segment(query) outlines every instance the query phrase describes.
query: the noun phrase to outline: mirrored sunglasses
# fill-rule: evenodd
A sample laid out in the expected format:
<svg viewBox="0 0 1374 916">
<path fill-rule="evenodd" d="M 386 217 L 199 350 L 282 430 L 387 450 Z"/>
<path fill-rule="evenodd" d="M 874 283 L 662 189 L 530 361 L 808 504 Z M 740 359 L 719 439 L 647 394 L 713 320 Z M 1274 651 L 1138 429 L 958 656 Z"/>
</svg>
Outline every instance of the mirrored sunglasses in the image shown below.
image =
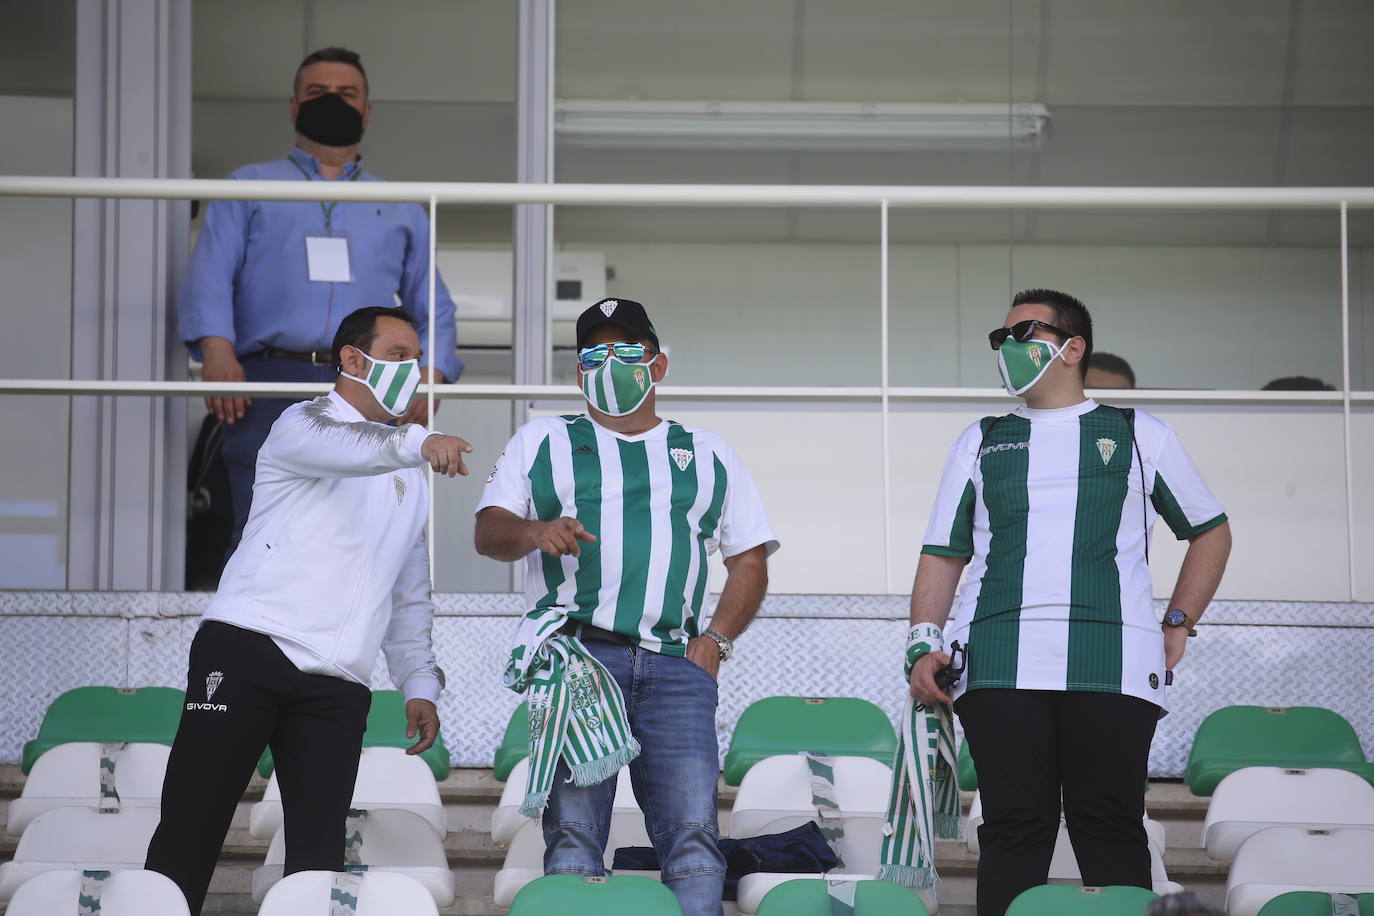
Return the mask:
<svg viewBox="0 0 1374 916">
<path fill-rule="evenodd" d="M 618 342 L 610 344 L 601 344 L 579 350 L 578 357 L 580 365 L 586 369 L 593 369 L 603 365 L 611 355 L 624 363 L 639 363 L 643 361 L 648 349 L 645 344 L 637 342 Z"/>
</svg>

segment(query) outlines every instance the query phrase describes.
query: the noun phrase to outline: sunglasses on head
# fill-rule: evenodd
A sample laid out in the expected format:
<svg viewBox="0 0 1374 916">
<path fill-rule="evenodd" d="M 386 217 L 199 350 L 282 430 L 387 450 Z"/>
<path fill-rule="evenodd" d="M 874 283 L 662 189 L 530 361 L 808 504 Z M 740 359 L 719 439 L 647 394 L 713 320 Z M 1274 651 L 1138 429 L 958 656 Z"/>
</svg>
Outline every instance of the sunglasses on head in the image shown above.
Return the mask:
<svg viewBox="0 0 1374 916">
<path fill-rule="evenodd" d="M 1032 340 L 1036 331 L 1042 329 L 1062 337 L 1066 340 L 1076 336 L 1040 320 L 1025 320 L 1018 323 L 1009 328 L 999 328 L 990 332 L 988 336 L 990 345 L 993 350 L 998 350 L 1009 336 L 1019 342 L 1028 342 Z"/>
<path fill-rule="evenodd" d="M 580 365 L 585 369 L 593 369 L 603 365 L 612 354 L 623 363 L 641 363 L 649 349 L 645 344 L 637 342 L 618 342 L 609 344 L 601 344 L 580 349 L 578 355 Z"/>
</svg>

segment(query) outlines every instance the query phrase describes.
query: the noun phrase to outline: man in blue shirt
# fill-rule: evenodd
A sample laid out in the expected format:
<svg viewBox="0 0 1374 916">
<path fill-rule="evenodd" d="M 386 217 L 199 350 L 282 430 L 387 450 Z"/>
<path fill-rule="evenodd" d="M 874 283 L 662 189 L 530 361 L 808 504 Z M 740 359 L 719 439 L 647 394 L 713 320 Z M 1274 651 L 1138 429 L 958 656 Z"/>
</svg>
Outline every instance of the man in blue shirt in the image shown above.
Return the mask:
<svg viewBox="0 0 1374 916">
<path fill-rule="evenodd" d="M 416 203 L 214 201 L 209 204 L 181 290 L 179 331 L 193 356 L 202 360 L 205 381 L 330 382 L 335 378 L 329 346 L 343 317 L 364 306 L 400 306 L 417 318 L 420 340 L 428 336 L 429 225 L 426 212 Z M 241 167 L 228 178 L 250 180 L 381 181 L 363 170 L 357 148 L 370 116 L 367 79 L 358 54 L 341 48 L 325 48 L 306 57 L 296 74 L 290 112 L 296 131 L 296 145 L 284 159 Z M 274 422 L 292 399 L 208 398 L 206 407 L 223 422 L 223 453 L 228 467 L 235 522 L 230 548 L 236 545 L 249 512 L 257 453 Z M 436 283 L 434 362 L 421 368 L 426 379 L 455 382 L 464 367 L 456 353 L 455 306 L 441 278 Z M 420 398 L 399 422 L 429 423 L 426 401 Z"/>
</svg>

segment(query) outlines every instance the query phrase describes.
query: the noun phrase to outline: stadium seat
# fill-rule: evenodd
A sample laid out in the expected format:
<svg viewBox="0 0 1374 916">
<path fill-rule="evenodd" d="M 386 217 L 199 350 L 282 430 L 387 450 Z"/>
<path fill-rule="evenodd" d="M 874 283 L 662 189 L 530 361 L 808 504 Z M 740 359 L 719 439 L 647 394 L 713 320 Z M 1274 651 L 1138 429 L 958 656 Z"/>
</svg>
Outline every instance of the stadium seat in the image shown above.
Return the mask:
<svg viewBox="0 0 1374 916">
<path fill-rule="evenodd" d="M 451 906 L 455 898 L 455 878 L 449 867 L 443 844 L 425 819 L 410 811 L 380 809 L 366 812 L 357 824 L 361 841 L 349 864 L 365 866 L 368 874 L 374 871 L 407 875 L 422 884 L 439 907 Z M 255 870 L 252 881 L 252 897 L 255 902 L 262 903 L 270 889 L 282 879 L 285 859 L 285 828 L 277 831 L 269 847 L 264 865 Z"/>
<path fill-rule="evenodd" d="M 526 758 L 529 752 L 529 735 L 527 706 L 522 702 L 512 713 L 500 745 L 495 753 L 493 769 L 494 778 L 499 781 L 507 781 L 512 770 L 518 762 Z"/>
<path fill-rule="evenodd" d="M 171 745 L 176 733 L 185 699 L 184 691 L 163 687 L 119 688 L 104 686 L 88 686 L 66 691 L 53 701 L 46 712 L 37 737 L 23 745 L 21 771 L 27 775 L 40 755 L 58 745 L 73 742 L 110 743 L 133 742 Z"/>
<path fill-rule="evenodd" d="M 661 883 L 639 876 L 623 876 L 592 878 L 574 875 L 553 875 L 541 877 L 522 888 L 510 906 L 510 916 L 640 916 L 681 916 L 682 910 L 675 896 Z"/>
<path fill-rule="evenodd" d="M 804 878 L 785 881 L 768 892 L 756 910 L 757 916 L 831 916 L 832 911 L 826 880 Z M 854 916 L 930 916 L 928 911 L 918 896 L 900 885 L 886 881 L 862 880 L 854 883 Z"/>
<path fill-rule="evenodd" d="M 434 899 L 422 884 L 406 875 L 387 872 L 367 872 L 349 876 L 327 871 L 302 871 L 286 877 L 273 885 L 263 901 L 258 916 L 328 916 L 336 911 L 330 906 L 336 887 L 336 879 L 343 878 L 338 889 L 343 895 L 350 892 L 348 884 L 356 882 L 356 916 L 437 916 L 438 912 Z"/>
<path fill-rule="evenodd" d="M 1102 887 L 1077 887 L 1058 885 L 1046 885 L 1029 889 L 1015 898 L 1006 912 L 1006 916 L 1140 916 L 1149 902 L 1157 897 L 1155 893 L 1141 888 L 1120 886 Z"/>
<path fill-rule="evenodd" d="M 189 916 L 188 906 L 180 890 L 172 880 L 161 874 L 140 869 L 132 869 L 116 872 L 98 871 L 96 875 L 105 875 L 99 886 L 99 916 Z M 7 916 L 51 916 L 78 912 L 77 902 L 82 893 L 83 872 L 79 870 L 54 870 L 35 876 L 17 889 L 6 911 Z"/>
<path fill-rule="evenodd" d="M 1282 894 L 1265 903 L 1259 912 L 1259 916 L 1333 916 L 1333 894 L 1317 892 L 1301 891 Z M 1374 893 L 1353 895 L 1359 916 L 1374 916 Z"/>
<path fill-rule="evenodd" d="M 1374 892 L 1374 830 L 1357 828 L 1316 829 L 1296 827 L 1269 827 L 1255 833 L 1240 845 L 1227 878 L 1226 908 L 1229 916 L 1256 916 L 1269 900 L 1291 891 L 1357 894 Z"/>
<path fill-rule="evenodd" d="M 375 690 L 373 694 L 363 741 L 363 747 L 389 747 L 405 749 L 414 745 L 419 738 L 406 737 L 406 719 L 403 696 L 396 690 Z M 450 770 L 450 757 L 441 732 L 431 747 L 419 755 L 430 767 L 436 781 L 441 781 L 448 777 Z M 257 769 L 264 779 L 271 777 L 274 767 L 270 748 L 264 752 Z"/>
<path fill-rule="evenodd" d="M 733 786 L 739 785 L 748 769 L 765 757 L 794 754 L 807 751 L 834 756 L 859 756 L 868 757 L 890 765 L 895 754 L 896 739 L 891 722 L 880 708 L 866 700 L 846 697 L 814 698 L 774 696 L 758 700 L 744 710 L 734 730 L 724 765 L 725 782 Z"/>
<path fill-rule="evenodd" d="M 1217 786 L 1208 806 L 1204 829 L 1204 846 L 1211 859 L 1231 861 L 1243 841 L 1260 830 L 1270 826 L 1325 827 L 1356 826 L 1374 828 L 1374 788 L 1353 773 L 1337 769 L 1286 769 L 1275 767 L 1247 767 L 1228 774 Z"/>
<path fill-rule="evenodd" d="M 84 742 L 73 742 L 56 746 L 39 757 L 24 783 L 22 795 L 9 803 L 6 829 L 12 835 L 20 835 L 35 817 L 54 808 L 75 806 L 99 808 L 102 804 L 101 777 L 102 759 L 108 746 L 113 752 L 114 769 L 112 773 L 117 799 L 104 799 L 109 808 L 160 807 L 161 789 L 170 748 L 161 744 L 106 745 Z"/>
<path fill-rule="evenodd" d="M 978 777 L 967 741 L 960 744 L 957 757 L 956 770 L 956 777 L 959 788 L 964 791 L 976 791 L 978 787 Z"/>
<path fill-rule="evenodd" d="M 977 829 L 983 822 L 980 792 L 975 792 L 965 821 L 964 836 L 966 845 L 970 852 L 976 855 L 980 854 L 980 848 Z M 1148 842 L 1152 851 L 1162 857 L 1166 849 L 1166 836 L 1164 824 L 1151 819 L 1146 815 L 1144 822 Z M 1068 844 L 1067 833 L 1061 816 L 1061 833 L 1060 842 Z"/>
<path fill-rule="evenodd" d="M 497 807 L 493 812 L 491 831 L 493 841 L 499 846 L 504 846 L 512 842 L 518 831 L 531 820 L 519 812 L 525 795 L 528 776 L 528 759 L 521 759 L 510 772 Z M 626 811 L 640 812 L 633 790 L 627 766 L 619 772 L 613 808 L 615 812 Z"/>
<path fill-rule="evenodd" d="M 1267 766 L 1291 769 L 1328 768 L 1346 769 L 1374 785 L 1374 764 L 1365 761 L 1359 740 L 1352 726 L 1337 713 L 1320 707 L 1292 707 L 1228 706 L 1210 713 L 1200 726 L 1194 739 L 1185 773 L 1185 782 L 1194 795 L 1210 796 L 1224 777 L 1235 770 L 1250 766 Z"/>
<path fill-rule="evenodd" d="M 113 814 L 102 813 L 92 807 L 62 807 L 47 811 L 34 818 L 18 841 L 13 860 L 0 865 L 0 902 L 10 899 L 20 885 L 36 875 L 52 870 L 103 870 L 118 871 L 143 868 L 148 845 L 160 819 L 159 809 L 132 807 Z"/>
<path fill-rule="evenodd" d="M 409 811 L 423 817 L 441 840 L 447 835 L 447 815 L 431 770 L 420 757 L 408 755 L 401 749 L 389 747 L 363 748 L 350 807 L 355 809 L 376 810 L 387 809 Z M 275 772 L 269 781 L 262 800 L 253 805 L 250 814 L 249 830 L 253 837 L 270 841 L 282 824 L 282 805 L 279 785 Z"/>
<path fill-rule="evenodd" d="M 511 842 L 503 866 L 495 877 L 493 898 L 498 907 L 511 907 L 522 888 L 543 876 L 543 857 L 545 847 L 541 824 L 525 818 L 525 822 Z M 613 811 L 604 860 L 605 869 L 610 870 L 616 849 L 629 846 L 647 847 L 651 845 L 641 813 L 637 809 L 633 811 L 621 810 Z M 643 877 L 653 873 L 633 873 L 637 877 Z"/>
</svg>

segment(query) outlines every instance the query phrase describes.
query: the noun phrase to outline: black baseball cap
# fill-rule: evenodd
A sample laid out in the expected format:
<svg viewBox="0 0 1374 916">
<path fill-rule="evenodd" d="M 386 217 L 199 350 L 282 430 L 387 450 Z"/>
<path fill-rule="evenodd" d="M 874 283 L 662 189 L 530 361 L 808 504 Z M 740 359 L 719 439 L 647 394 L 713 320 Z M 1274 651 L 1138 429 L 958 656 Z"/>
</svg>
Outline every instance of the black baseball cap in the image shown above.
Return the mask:
<svg viewBox="0 0 1374 916">
<path fill-rule="evenodd" d="M 593 329 L 605 323 L 624 328 L 634 340 L 646 339 L 652 342 L 655 348 L 659 348 L 659 340 L 655 329 L 642 303 L 626 299 L 607 298 L 601 300 L 587 309 L 579 316 L 576 326 L 576 343 L 579 348 L 584 347 L 584 342 Z"/>
</svg>

